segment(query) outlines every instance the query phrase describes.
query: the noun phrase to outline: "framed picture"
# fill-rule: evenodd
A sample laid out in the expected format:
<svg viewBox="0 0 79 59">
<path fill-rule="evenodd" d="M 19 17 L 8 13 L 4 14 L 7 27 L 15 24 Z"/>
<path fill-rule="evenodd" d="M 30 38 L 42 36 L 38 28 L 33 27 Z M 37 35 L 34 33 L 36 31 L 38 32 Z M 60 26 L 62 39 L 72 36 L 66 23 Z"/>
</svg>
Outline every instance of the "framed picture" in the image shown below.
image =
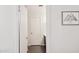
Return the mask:
<svg viewBox="0 0 79 59">
<path fill-rule="evenodd" d="M 65 25 L 79 25 L 79 11 L 62 11 L 62 24 Z"/>
</svg>

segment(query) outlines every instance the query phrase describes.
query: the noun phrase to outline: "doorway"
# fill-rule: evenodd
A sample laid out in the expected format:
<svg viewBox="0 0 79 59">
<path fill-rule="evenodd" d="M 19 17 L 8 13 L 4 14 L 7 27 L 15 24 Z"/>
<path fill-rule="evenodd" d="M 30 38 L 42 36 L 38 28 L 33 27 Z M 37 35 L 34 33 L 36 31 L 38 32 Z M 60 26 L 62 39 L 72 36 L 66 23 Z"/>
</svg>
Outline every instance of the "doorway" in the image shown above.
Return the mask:
<svg viewBox="0 0 79 59">
<path fill-rule="evenodd" d="M 28 53 L 42 53 L 46 52 L 46 10 L 45 6 L 39 5 L 31 5 L 27 7 L 28 13 L 28 36 L 29 34 L 28 38 L 29 36 L 28 45 Z"/>
<path fill-rule="evenodd" d="M 26 5 L 22 8 L 20 9 L 22 9 L 21 12 L 22 10 L 21 15 L 21 29 L 20 27 L 21 31 L 20 29 L 21 33 L 20 32 L 21 37 L 20 35 L 21 39 L 20 37 L 21 41 L 20 39 L 21 43 L 20 42 L 21 46 L 21 51 L 25 52 L 26 50 L 27 49 L 27 53 L 46 53 L 46 6 L 42 5 Z M 24 35 L 21 34 L 25 33 L 24 34 Z M 23 20 L 24 18 L 24 22 Z M 24 29 L 26 30 L 23 30 Z M 27 48 L 26 47 L 27 45 Z"/>
</svg>

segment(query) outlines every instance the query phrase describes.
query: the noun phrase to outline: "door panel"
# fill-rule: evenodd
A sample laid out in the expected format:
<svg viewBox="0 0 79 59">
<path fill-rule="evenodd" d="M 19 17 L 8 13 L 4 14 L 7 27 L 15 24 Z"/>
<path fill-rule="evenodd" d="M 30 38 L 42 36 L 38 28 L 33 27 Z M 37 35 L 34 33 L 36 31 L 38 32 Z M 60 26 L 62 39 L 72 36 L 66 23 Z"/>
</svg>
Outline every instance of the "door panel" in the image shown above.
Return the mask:
<svg viewBox="0 0 79 59">
<path fill-rule="evenodd" d="M 31 24 L 30 28 L 31 26 L 30 31 L 30 39 L 31 43 L 30 41 L 31 45 L 40 45 L 41 43 L 41 22 L 40 18 L 32 18 L 31 21 L 30 26 Z"/>
</svg>

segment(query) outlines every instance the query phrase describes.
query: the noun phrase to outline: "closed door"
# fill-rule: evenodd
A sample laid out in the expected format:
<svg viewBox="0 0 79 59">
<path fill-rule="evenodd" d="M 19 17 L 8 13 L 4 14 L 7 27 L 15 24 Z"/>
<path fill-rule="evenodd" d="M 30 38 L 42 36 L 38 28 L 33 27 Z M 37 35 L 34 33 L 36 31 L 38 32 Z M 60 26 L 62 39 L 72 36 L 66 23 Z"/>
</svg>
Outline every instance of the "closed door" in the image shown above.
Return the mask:
<svg viewBox="0 0 79 59">
<path fill-rule="evenodd" d="M 40 18 L 32 18 L 30 21 L 30 38 L 29 36 L 30 40 L 30 44 L 33 45 L 40 45 L 41 43 L 41 22 Z"/>
</svg>

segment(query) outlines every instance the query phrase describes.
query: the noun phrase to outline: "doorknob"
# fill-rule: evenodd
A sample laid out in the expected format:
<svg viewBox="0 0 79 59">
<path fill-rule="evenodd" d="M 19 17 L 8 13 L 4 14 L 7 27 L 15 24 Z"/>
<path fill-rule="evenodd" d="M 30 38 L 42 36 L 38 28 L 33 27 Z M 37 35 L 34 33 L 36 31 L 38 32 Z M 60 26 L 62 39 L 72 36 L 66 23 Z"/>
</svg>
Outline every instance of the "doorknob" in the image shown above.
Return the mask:
<svg viewBox="0 0 79 59">
<path fill-rule="evenodd" d="M 32 36 L 32 31 L 31 34 Z"/>
</svg>

